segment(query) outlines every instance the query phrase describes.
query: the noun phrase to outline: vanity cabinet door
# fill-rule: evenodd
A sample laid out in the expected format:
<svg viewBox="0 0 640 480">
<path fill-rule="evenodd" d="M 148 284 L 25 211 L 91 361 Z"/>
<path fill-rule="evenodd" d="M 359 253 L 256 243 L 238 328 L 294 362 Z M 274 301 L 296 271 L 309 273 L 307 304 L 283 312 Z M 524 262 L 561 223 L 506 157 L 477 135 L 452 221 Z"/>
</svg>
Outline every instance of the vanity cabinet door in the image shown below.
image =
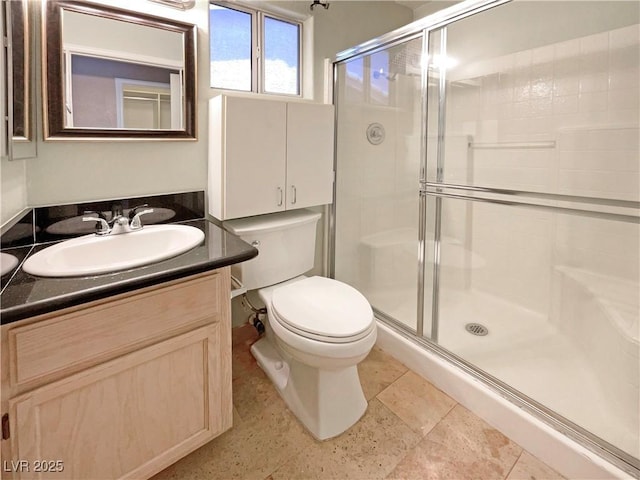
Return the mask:
<svg viewBox="0 0 640 480">
<path fill-rule="evenodd" d="M 287 209 L 302 208 L 332 203 L 333 195 L 334 127 L 334 107 L 330 105 L 299 103 L 287 103 L 287 171 L 286 175 L 287 189 Z"/>
<path fill-rule="evenodd" d="M 148 478 L 230 427 L 232 418 L 230 369 L 223 368 L 229 359 L 220 357 L 226 340 L 220 336 L 225 330 L 219 322 L 172 338 L 89 369 L 19 396 L 9 401 L 12 434 L 10 438 L 14 461 L 29 460 L 29 471 L 16 472 L 16 478 L 99 479 Z M 51 472 L 35 472 L 36 461 L 48 460 Z M 61 465 L 63 473 L 55 472 Z"/>
</svg>

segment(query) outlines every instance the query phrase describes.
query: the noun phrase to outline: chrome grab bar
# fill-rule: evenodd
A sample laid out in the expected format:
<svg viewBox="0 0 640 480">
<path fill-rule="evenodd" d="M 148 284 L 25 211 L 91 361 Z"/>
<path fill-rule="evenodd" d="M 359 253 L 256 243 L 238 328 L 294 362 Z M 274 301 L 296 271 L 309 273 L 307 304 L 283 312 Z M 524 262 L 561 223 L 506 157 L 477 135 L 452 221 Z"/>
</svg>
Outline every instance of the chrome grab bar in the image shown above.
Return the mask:
<svg viewBox="0 0 640 480">
<path fill-rule="evenodd" d="M 554 139 L 549 141 L 541 141 L 519 142 L 504 142 L 488 143 L 468 142 L 468 148 L 475 149 L 552 149 L 556 147 L 556 142 Z"/>
</svg>

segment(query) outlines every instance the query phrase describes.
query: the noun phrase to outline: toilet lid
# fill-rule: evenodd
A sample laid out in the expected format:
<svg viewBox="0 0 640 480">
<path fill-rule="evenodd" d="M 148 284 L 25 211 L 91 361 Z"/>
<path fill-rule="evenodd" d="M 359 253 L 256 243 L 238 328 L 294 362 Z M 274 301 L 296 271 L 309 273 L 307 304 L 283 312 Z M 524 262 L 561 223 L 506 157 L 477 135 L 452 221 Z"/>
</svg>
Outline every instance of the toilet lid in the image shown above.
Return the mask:
<svg viewBox="0 0 640 480">
<path fill-rule="evenodd" d="M 361 336 L 369 331 L 373 323 L 373 314 L 370 304 L 363 295 L 351 286 L 329 278 L 316 276 L 285 285 L 274 290 L 271 301 L 273 309 L 281 323 L 284 327 L 303 335 L 307 334 L 311 338 L 343 339 Z"/>
</svg>

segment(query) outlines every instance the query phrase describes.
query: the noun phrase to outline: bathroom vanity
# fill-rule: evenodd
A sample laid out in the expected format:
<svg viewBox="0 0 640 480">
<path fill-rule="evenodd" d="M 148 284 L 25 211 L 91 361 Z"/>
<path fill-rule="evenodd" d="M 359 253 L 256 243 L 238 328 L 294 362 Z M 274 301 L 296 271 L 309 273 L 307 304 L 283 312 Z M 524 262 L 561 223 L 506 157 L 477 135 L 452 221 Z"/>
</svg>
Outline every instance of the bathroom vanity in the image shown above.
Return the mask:
<svg viewBox="0 0 640 480">
<path fill-rule="evenodd" d="M 149 266 L 117 273 L 83 278 L 38 278 L 17 270 L 3 291 L 1 338 L 2 424 L 2 478 L 110 479 L 148 478 L 231 427 L 232 423 L 231 374 L 230 265 L 256 256 L 257 250 L 206 220 L 187 222 L 205 231 L 204 243 L 181 255 Z"/>
</svg>

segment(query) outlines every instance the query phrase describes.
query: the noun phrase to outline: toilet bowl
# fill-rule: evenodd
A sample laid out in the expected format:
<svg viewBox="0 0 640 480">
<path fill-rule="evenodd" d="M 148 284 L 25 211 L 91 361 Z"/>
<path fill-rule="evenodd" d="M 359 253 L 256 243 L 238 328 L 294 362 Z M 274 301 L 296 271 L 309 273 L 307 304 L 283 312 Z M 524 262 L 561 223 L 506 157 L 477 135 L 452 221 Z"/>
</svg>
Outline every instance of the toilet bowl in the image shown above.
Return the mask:
<svg viewBox="0 0 640 480">
<path fill-rule="evenodd" d="M 353 287 L 335 280 L 319 276 L 308 277 L 303 274 L 313 268 L 315 252 L 316 226 L 321 214 L 305 210 L 294 210 L 285 212 L 226 221 L 222 226 L 257 248 L 259 253 L 255 259 L 232 266 L 232 274 L 249 290 L 256 290 L 267 309 L 266 334 L 252 346 L 251 351 L 260 366 L 271 380 L 287 405 L 314 437 L 323 440 L 341 434 L 361 418 L 367 406 L 358 375 L 357 364 L 367 356 L 376 341 L 376 325 L 371 307 L 365 297 Z"/>
<path fill-rule="evenodd" d="M 341 282 L 323 277 L 299 277 L 283 284 L 259 290 L 259 295 L 268 310 L 267 335 L 252 346 L 251 350 L 258 363 L 272 381 L 288 406 L 315 438 L 324 440 L 341 434 L 359 420 L 366 410 L 367 403 L 362 390 L 356 365 L 367 356 L 376 341 L 376 327 L 370 305 L 358 291 Z"/>
</svg>

